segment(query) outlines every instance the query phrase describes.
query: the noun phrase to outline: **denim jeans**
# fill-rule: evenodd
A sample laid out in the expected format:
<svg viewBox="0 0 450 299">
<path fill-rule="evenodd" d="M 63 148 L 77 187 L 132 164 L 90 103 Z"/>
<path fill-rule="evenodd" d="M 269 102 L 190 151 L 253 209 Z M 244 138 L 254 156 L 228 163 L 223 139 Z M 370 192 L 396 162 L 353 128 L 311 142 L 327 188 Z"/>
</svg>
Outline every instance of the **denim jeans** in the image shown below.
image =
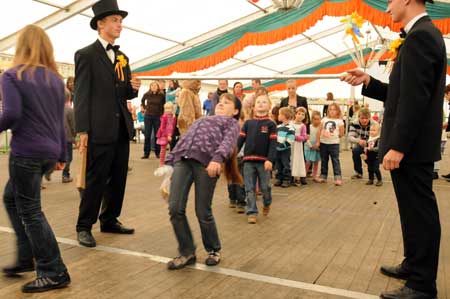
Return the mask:
<svg viewBox="0 0 450 299">
<path fill-rule="evenodd" d="M 246 198 L 247 204 L 246 211 L 247 215 L 258 214 L 258 211 L 256 203 L 256 182 L 258 178 L 260 189 L 263 195 L 263 202 L 264 206 L 268 206 L 272 204 L 272 199 L 270 181 L 271 172 L 264 170 L 264 162 L 254 162 L 246 161 L 244 164 L 244 175 Z"/>
<path fill-rule="evenodd" d="M 321 167 L 321 173 L 320 177 L 323 179 L 327 179 L 328 173 L 328 163 L 330 156 L 332 163 L 333 167 L 334 177 L 335 180 L 343 178 L 341 176 L 341 170 L 339 158 L 339 151 L 340 145 L 338 144 L 328 144 L 320 143 L 320 148 L 321 162 L 322 160 Z"/>
<path fill-rule="evenodd" d="M 246 195 L 244 186 L 234 183 L 229 183 L 228 186 L 228 190 L 230 202 L 235 202 L 239 206 L 245 207 L 246 203 L 245 199 Z M 244 177 L 243 168 L 244 163 L 242 159 L 243 158 L 238 158 L 238 165 L 239 171 L 242 177 Z"/>
<path fill-rule="evenodd" d="M 36 159 L 17 157 L 11 155 L 9 161 L 9 171 L 10 177 L 5 187 L 4 194 L 4 204 L 11 223 L 16 234 L 17 242 L 17 261 L 20 263 L 26 263 L 32 261 L 34 256 L 36 263 L 37 276 L 55 276 L 67 270 L 62 260 L 57 242 L 53 232 L 41 208 L 41 198 L 40 189 L 43 174 L 54 167 L 56 161 L 44 159 Z"/>
<path fill-rule="evenodd" d="M 156 134 L 160 126 L 160 116 L 146 115 L 144 117 L 145 130 L 144 133 L 145 138 L 144 145 L 144 155 L 149 155 L 152 148 L 153 149 L 154 147 L 155 154 L 159 157 L 160 147 L 156 142 Z M 154 135 L 154 139 L 152 139 L 152 132 Z"/>
<path fill-rule="evenodd" d="M 67 142 L 66 147 L 66 162 L 64 170 L 63 168 L 62 176 L 65 177 L 69 178 L 70 176 L 70 165 L 73 158 L 73 146 L 71 142 Z"/>
<path fill-rule="evenodd" d="M 281 151 L 277 151 L 277 156 L 275 164 L 275 166 L 277 170 L 276 178 L 280 181 L 286 181 L 290 183 L 291 181 L 291 168 L 290 163 L 291 153 L 291 149 Z"/>
<path fill-rule="evenodd" d="M 196 247 L 193 240 L 192 233 L 189 226 L 186 215 L 186 207 L 190 189 L 193 183 L 195 184 L 195 210 L 200 226 L 203 244 L 206 251 L 220 251 L 221 246 L 211 206 L 215 188 L 218 177 L 211 178 L 206 171 L 205 166 L 193 159 L 177 161 L 174 166 L 174 171 L 172 175 L 169 200 L 169 212 L 170 218 L 179 246 L 179 253 L 184 256 L 195 254 Z"/>
<path fill-rule="evenodd" d="M 352 149 L 352 156 L 354 168 L 355 173 L 362 175 L 363 173 L 361 157 L 361 154 L 364 153 L 364 148 L 359 145 L 360 144 L 355 144 Z"/>
</svg>

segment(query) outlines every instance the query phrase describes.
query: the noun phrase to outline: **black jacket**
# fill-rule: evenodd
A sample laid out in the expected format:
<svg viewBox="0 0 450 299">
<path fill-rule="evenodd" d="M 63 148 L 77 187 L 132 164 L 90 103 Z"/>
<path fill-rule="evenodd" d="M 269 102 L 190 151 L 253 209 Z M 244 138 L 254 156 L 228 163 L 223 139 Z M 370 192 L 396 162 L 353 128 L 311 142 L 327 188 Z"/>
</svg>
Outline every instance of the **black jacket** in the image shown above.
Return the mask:
<svg viewBox="0 0 450 299">
<path fill-rule="evenodd" d="M 443 113 L 442 111 L 446 74 L 447 59 L 445 45 L 441 32 L 433 25 L 429 17 L 425 16 L 416 22 L 408 34 L 400 50 L 389 79 L 389 85 L 372 78 L 367 87 L 363 87 L 363 95 L 380 100 L 385 102 L 385 110 L 379 152 L 380 161 L 390 149 L 396 150 L 405 154 L 404 161 L 409 162 L 430 162 L 440 160 L 440 145 Z"/>
<path fill-rule="evenodd" d="M 131 78 L 131 74 L 128 57 L 124 55 L 120 50 L 116 55 L 123 55 L 127 61 L 127 65 L 123 67 L 124 77 L 124 81 L 119 80 L 113 65 L 101 43 L 97 40 L 96 42 L 82 49 L 78 50 L 75 54 L 75 69 L 74 108 L 76 132 L 88 132 L 90 142 L 101 144 L 107 144 L 116 142 L 119 138 L 120 130 L 120 123 L 124 121 L 130 140 L 133 135 L 133 123 L 131 115 L 127 108 L 127 100 L 137 97 L 137 92 L 133 90 L 130 82 Z"/>
<path fill-rule="evenodd" d="M 297 106 L 295 107 L 303 107 L 307 110 L 306 117 L 309 125 L 310 121 L 310 117 L 309 114 L 308 105 L 306 97 L 301 96 L 297 95 Z M 280 108 L 289 106 L 289 97 L 285 97 L 287 98 L 282 98 L 280 102 Z M 308 125 L 307 127 L 309 127 Z M 309 131 L 309 128 L 308 129 Z"/>
</svg>

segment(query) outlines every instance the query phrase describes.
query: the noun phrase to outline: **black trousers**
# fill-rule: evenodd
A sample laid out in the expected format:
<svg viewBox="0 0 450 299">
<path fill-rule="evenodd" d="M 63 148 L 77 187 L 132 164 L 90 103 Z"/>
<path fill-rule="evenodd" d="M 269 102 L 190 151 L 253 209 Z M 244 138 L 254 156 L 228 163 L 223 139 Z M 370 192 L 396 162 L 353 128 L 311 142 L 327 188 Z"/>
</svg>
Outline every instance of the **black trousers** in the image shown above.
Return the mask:
<svg viewBox="0 0 450 299">
<path fill-rule="evenodd" d="M 440 226 L 439 213 L 435 196 L 432 188 L 433 162 L 421 163 L 404 163 L 402 162 L 399 169 L 391 171 L 391 175 L 397 199 L 399 210 L 403 236 L 404 254 L 404 258 L 402 265 L 411 275 L 406 284 L 409 288 L 429 293 L 436 294 L 436 281 L 438 266 L 441 230 Z"/>
<path fill-rule="evenodd" d="M 99 144 L 89 143 L 88 147 L 88 151 L 86 175 L 86 188 L 80 193 L 81 199 L 79 211 L 79 215 L 76 228 L 77 232 L 84 231 L 90 231 L 96 222 L 101 207 L 101 213 L 99 217 L 101 225 L 106 225 L 116 223 L 121 213 L 125 190 L 128 170 L 129 150 L 129 140 L 122 138 L 117 143 L 109 144 Z"/>
</svg>

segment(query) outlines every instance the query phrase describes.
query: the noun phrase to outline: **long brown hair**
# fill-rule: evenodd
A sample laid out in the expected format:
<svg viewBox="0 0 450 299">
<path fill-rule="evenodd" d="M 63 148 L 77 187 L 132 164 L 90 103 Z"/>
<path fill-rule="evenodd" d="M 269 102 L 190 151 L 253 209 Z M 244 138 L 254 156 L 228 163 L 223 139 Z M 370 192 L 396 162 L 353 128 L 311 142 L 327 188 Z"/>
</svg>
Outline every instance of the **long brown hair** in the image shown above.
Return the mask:
<svg viewBox="0 0 450 299">
<path fill-rule="evenodd" d="M 239 171 L 237 159 L 238 152 L 236 147 L 235 147 L 231 156 L 224 163 L 224 173 L 226 178 L 229 183 L 233 183 L 243 185 L 243 179 Z M 233 117 L 238 120 L 241 114 L 241 110 L 242 106 L 239 99 L 233 95 L 228 93 L 225 93 L 220 96 L 220 99 L 225 98 L 230 101 L 233 101 L 235 107 L 238 111 L 237 115 Z"/>
<path fill-rule="evenodd" d="M 63 77 L 58 72 L 54 56 L 52 44 L 48 36 L 43 29 L 35 25 L 26 25 L 21 31 L 18 37 L 15 54 L 13 62 L 13 67 L 22 65 L 17 72 L 18 79 L 22 81 L 22 75 L 24 71 L 29 70 L 33 74 L 37 66 L 42 66 L 53 72 L 61 78 Z"/>
</svg>

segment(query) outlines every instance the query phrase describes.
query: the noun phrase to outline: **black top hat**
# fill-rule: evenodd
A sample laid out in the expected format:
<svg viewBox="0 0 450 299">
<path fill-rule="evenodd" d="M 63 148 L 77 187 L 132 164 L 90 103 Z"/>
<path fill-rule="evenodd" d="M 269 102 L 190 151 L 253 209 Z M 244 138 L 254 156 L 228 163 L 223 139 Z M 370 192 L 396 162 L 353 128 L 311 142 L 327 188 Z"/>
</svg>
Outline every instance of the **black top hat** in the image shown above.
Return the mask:
<svg viewBox="0 0 450 299">
<path fill-rule="evenodd" d="M 97 30 L 97 21 L 102 19 L 110 15 L 121 15 L 124 19 L 128 14 L 128 12 L 121 10 L 119 10 L 117 2 L 117 0 L 103 0 L 96 2 L 92 7 L 93 13 L 94 11 L 94 16 L 90 22 L 90 26 L 93 30 Z"/>
</svg>

